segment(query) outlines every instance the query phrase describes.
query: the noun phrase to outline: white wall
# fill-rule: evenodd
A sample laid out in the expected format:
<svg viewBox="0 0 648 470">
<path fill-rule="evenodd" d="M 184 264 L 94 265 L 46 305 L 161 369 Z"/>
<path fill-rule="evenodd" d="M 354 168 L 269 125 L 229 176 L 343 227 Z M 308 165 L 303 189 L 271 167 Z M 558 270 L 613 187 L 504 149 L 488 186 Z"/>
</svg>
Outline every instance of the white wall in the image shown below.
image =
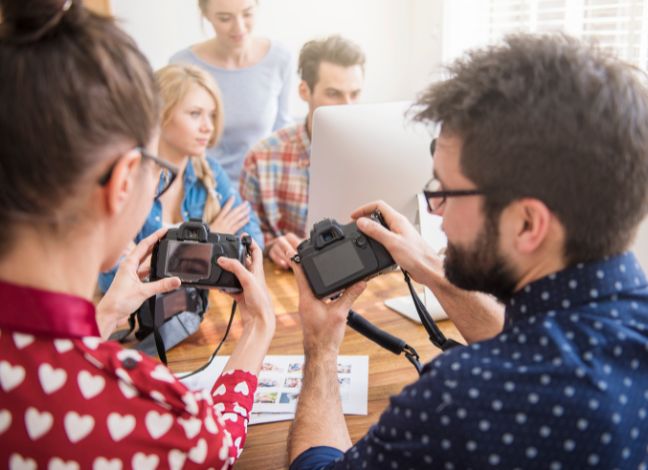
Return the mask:
<svg viewBox="0 0 648 470">
<path fill-rule="evenodd" d="M 474 40 L 465 31 L 480 31 L 484 26 L 482 10 L 488 2 L 478 0 L 263 0 L 259 10 L 258 33 L 285 42 L 296 58 L 302 44 L 311 38 L 337 33 L 359 42 L 367 54 L 366 83 L 362 102 L 379 102 L 411 99 L 432 80 L 440 78 L 442 60 L 450 60 L 462 54 L 465 49 L 474 45 Z M 187 45 L 203 40 L 211 35 L 211 27 L 201 21 L 196 0 L 112 0 L 113 10 L 123 26 L 136 40 L 155 68 L 165 65 L 170 55 Z M 648 220 L 645 220 L 633 246 L 644 268 L 648 269 Z M 299 99 L 295 88 L 293 99 L 293 113 L 296 117 L 305 115 L 306 109 Z M 442 27 L 449 18 L 462 18 L 462 28 Z"/>
<path fill-rule="evenodd" d="M 280 41 L 289 47 L 296 58 L 303 43 L 310 39 L 338 33 L 355 41 L 363 48 L 367 56 L 365 89 L 362 102 L 377 102 L 413 99 L 426 84 L 441 61 L 441 44 L 442 0 L 265 0 L 260 2 L 257 27 L 258 33 Z M 203 40 L 211 35 L 211 26 L 201 20 L 196 0 L 112 0 L 113 11 L 123 27 L 134 37 L 155 68 L 165 65 L 170 55 L 187 45 Z M 302 117 L 306 111 L 305 105 L 300 101 L 295 87 L 293 98 L 293 115 Z"/>
</svg>

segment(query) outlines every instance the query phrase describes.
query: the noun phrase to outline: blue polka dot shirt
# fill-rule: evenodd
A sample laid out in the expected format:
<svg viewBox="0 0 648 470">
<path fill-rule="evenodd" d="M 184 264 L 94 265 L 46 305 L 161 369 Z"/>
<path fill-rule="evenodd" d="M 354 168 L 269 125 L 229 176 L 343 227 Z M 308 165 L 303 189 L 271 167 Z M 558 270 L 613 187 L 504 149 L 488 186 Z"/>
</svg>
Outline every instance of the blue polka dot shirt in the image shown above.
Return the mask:
<svg viewBox="0 0 648 470">
<path fill-rule="evenodd" d="M 574 469 L 590 468 L 613 469 L 648 468 L 648 289 L 645 277 L 634 255 L 627 253 L 609 259 L 573 266 L 531 283 L 517 293 L 506 305 L 504 331 L 490 340 L 451 349 L 426 365 L 420 379 L 392 398 L 389 406 L 369 432 L 346 453 L 329 447 L 314 447 L 301 454 L 293 463 L 291 470 L 366 468 L 371 469 L 404 469 L 427 468 L 450 469 L 519 468 Z"/>
</svg>

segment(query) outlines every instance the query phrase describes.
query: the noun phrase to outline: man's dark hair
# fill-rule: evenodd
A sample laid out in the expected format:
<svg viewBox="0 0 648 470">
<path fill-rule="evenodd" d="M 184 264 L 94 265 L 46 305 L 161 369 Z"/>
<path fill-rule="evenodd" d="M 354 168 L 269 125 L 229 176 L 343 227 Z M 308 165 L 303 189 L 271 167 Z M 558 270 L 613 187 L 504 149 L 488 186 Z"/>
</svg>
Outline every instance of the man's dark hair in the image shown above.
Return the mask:
<svg viewBox="0 0 648 470">
<path fill-rule="evenodd" d="M 350 67 L 358 64 L 364 71 L 365 55 L 361 48 L 353 42 L 338 35 L 334 35 L 321 40 L 312 40 L 304 44 L 300 52 L 298 70 L 302 80 L 306 82 L 310 90 L 313 90 L 319 78 L 319 66 L 321 62 L 327 62 L 344 67 Z"/>
<path fill-rule="evenodd" d="M 506 38 L 503 44 L 470 53 L 450 66 L 451 79 L 431 85 L 417 101 L 422 108 L 414 119 L 442 122 L 442 130 L 462 138 L 461 169 L 478 187 L 486 190 L 485 211 L 488 217 L 499 217 L 501 210 L 514 200 L 529 197 L 543 201 L 558 218 L 566 230 L 565 261 L 569 264 L 596 259 L 624 251 L 630 243 L 648 207 L 648 91 L 639 71 L 590 44 L 586 44 L 564 35 L 514 35 Z"/>
</svg>

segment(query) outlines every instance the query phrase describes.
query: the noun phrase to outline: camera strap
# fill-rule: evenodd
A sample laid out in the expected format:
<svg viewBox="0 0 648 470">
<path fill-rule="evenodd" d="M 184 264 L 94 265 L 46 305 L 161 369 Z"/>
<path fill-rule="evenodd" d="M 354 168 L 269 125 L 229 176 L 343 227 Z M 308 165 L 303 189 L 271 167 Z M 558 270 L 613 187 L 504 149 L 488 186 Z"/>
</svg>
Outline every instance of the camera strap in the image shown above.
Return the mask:
<svg viewBox="0 0 648 470">
<path fill-rule="evenodd" d="M 435 346 L 444 351 L 456 346 L 460 346 L 462 344 L 454 340 L 449 339 L 443 334 L 434 321 L 423 303 L 418 296 L 412 284 L 409 274 L 403 270 L 404 278 L 407 284 L 417 312 L 422 324 L 429 336 L 429 339 Z"/>
<path fill-rule="evenodd" d="M 153 333 L 156 347 L 159 357 L 163 364 L 167 365 L 167 360 L 164 342 L 160 333 L 159 328 L 162 322 L 160 320 L 163 315 L 156 315 L 156 296 L 152 296 L 152 297 L 148 299 L 149 307 L 151 313 L 153 318 Z"/>
<path fill-rule="evenodd" d="M 421 374 L 422 366 L 419 360 L 419 356 L 415 349 L 404 341 L 379 328 L 371 323 L 355 311 L 349 310 L 347 317 L 347 325 L 370 340 L 382 347 L 397 355 L 404 353 L 409 362 L 411 362 L 419 374 Z"/>
</svg>

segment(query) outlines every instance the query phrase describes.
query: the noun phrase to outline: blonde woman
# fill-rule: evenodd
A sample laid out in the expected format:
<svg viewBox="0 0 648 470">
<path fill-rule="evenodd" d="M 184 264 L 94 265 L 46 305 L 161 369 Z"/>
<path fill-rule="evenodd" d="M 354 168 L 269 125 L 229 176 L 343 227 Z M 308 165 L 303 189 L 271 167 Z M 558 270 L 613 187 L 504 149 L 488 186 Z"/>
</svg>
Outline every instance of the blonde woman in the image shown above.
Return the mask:
<svg viewBox="0 0 648 470">
<path fill-rule="evenodd" d="M 291 123 L 290 112 L 290 97 L 293 90 L 291 80 L 295 70 L 289 49 L 276 41 L 254 34 L 258 4 L 258 0 L 198 0 L 201 14 L 211 25 L 215 34 L 212 38 L 179 51 L 171 57 L 170 62 L 195 65 L 207 71 L 216 81 L 222 92 L 225 111 L 224 133 L 218 144 L 208 149 L 208 155 L 218 160 L 224 168 L 234 185 L 238 185 L 244 157 L 252 146 L 273 132 Z"/>
<path fill-rule="evenodd" d="M 248 232 L 262 248 L 263 240 L 257 216 L 250 208 L 248 203 L 243 201 L 220 164 L 215 160 L 205 155 L 206 148 L 217 143 L 223 128 L 223 109 L 218 87 L 208 73 L 196 67 L 185 65 L 169 65 L 155 72 L 162 100 L 162 124 L 158 152 L 159 156 L 180 169 L 179 175 L 164 194 L 156 201 L 135 241 L 139 241 L 162 227 L 172 227 L 192 218 L 197 218 L 208 224 L 213 232 L 240 234 Z M 114 275 L 114 270 L 99 277 L 102 291 L 106 291 Z"/>
</svg>

